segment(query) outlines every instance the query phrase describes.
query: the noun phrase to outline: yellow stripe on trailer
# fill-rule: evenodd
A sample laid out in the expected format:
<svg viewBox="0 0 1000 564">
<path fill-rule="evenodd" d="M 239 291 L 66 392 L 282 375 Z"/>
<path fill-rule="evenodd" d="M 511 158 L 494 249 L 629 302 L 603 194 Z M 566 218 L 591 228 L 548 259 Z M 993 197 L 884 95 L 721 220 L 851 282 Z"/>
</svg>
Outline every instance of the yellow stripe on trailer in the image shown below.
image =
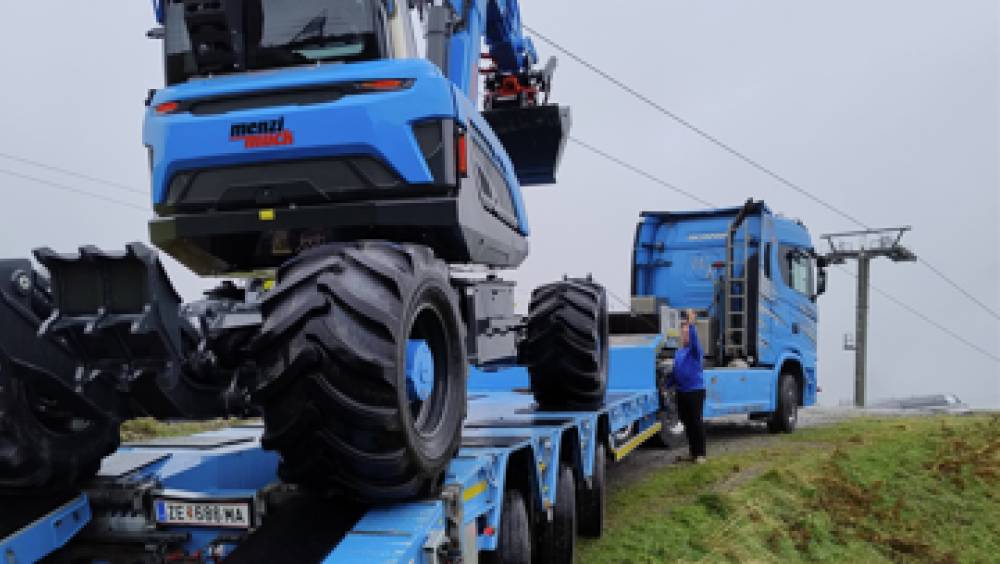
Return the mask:
<svg viewBox="0 0 1000 564">
<path fill-rule="evenodd" d="M 274 221 L 276 216 L 274 209 L 260 209 L 259 212 L 259 219 L 262 221 Z"/>
<path fill-rule="evenodd" d="M 662 429 L 662 422 L 656 422 L 651 427 L 634 437 L 619 448 L 611 448 L 616 462 L 621 460 L 630 453 L 637 447 Z"/>
<path fill-rule="evenodd" d="M 463 501 L 468 502 L 476 497 L 486 491 L 487 487 L 487 481 L 481 481 L 477 483 L 464 490 L 463 495 Z"/>
</svg>

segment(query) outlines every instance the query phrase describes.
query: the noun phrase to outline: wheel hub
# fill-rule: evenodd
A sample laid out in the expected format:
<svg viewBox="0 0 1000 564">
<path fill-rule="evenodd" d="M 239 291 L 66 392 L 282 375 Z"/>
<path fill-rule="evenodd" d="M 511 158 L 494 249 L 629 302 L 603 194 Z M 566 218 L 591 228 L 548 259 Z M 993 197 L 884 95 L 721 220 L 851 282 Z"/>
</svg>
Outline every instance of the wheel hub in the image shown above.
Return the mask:
<svg viewBox="0 0 1000 564">
<path fill-rule="evenodd" d="M 407 391 L 410 401 L 426 401 L 432 394 L 434 387 L 435 374 L 433 354 L 426 340 L 408 340 L 406 350 L 406 365 Z"/>
</svg>

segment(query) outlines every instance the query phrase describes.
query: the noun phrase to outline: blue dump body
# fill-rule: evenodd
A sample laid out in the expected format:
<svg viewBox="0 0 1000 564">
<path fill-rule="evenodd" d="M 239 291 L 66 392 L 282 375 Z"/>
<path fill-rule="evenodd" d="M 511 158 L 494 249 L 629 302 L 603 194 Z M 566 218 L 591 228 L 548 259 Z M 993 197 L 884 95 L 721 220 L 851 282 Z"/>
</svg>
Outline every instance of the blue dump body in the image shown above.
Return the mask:
<svg viewBox="0 0 1000 564">
<path fill-rule="evenodd" d="M 809 233 L 800 222 L 774 214 L 761 202 L 751 208 L 733 240 L 736 251 L 734 273 L 747 279 L 746 298 L 749 368 L 722 368 L 727 362 L 718 362 L 705 373 L 707 391 L 706 416 L 771 411 L 775 409 L 778 379 L 783 372 L 793 374 L 798 385 L 800 406 L 815 404 L 817 388 L 816 361 L 817 318 L 814 253 Z M 633 296 L 655 296 L 661 302 L 678 309 L 690 308 L 708 312 L 710 335 L 699 335 L 710 356 L 724 344 L 720 322 L 725 317 L 720 294 L 727 265 L 726 246 L 730 226 L 742 208 L 727 208 L 714 210 L 687 212 L 645 212 L 637 228 L 634 251 Z"/>
</svg>

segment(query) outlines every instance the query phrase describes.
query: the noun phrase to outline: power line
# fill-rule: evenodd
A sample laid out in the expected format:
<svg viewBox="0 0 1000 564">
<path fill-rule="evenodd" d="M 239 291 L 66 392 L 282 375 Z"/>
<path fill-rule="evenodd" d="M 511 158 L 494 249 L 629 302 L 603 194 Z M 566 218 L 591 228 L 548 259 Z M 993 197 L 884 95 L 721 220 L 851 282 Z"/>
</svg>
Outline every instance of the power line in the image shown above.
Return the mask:
<svg viewBox="0 0 1000 564">
<path fill-rule="evenodd" d="M 865 229 L 870 229 L 871 227 L 851 214 L 827 202 L 763 164 L 736 149 L 678 114 L 663 106 L 597 66 L 532 27 L 524 25 L 524 28 L 558 51 L 616 86 L 638 100 L 666 116 L 750 166 L 829 210 L 839 216 Z M 1000 320 L 1000 315 L 944 274 L 925 259 L 919 261 L 926 267 L 993 317 Z"/>
<path fill-rule="evenodd" d="M 1000 315 L 996 312 L 963 288 L 937 268 L 926 261 L 918 257 L 918 261 L 955 289 L 977 304 L 986 312 L 996 319 L 1000 320 Z"/>
<path fill-rule="evenodd" d="M 12 177 L 37 183 L 61 190 L 74 193 L 78 195 L 87 196 L 132 209 L 144 212 L 149 211 L 146 207 L 127 202 L 100 194 L 83 190 L 62 184 L 39 178 L 4 169 L 0 169 L 0 173 Z"/>
<path fill-rule="evenodd" d="M 657 177 L 650 173 L 618 158 L 576 137 L 570 136 L 570 140 L 576 144 L 616 164 L 665 187 L 673 191 L 688 197 L 710 207 L 715 207 L 713 204 L 692 193 L 662 179 Z"/>
<path fill-rule="evenodd" d="M 523 27 L 552 47 L 613 84 L 632 96 L 707 140 L 747 164 L 853 223 L 866 229 L 870 227 L 853 216 L 841 210 L 757 161 L 739 151 L 672 111 L 654 101 L 598 67 L 590 63 L 578 55 L 536 30 L 526 25 Z"/>
<path fill-rule="evenodd" d="M 919 318 L 951 336 L 955 339 L 963 343 L 972 349 L 997 362 L 1000 363 L 1000 357 L 993 353 L 968 340 L 962 336 L 939 323 L 923 313 L 874 285 L 870 285 L 872 289 L 885 298 Z M 840 265 L 837 265 L 840 270 L 857 279 L 857 275 Z"/>
<path fill-rule="evenodd" d="M 14 155 L 7 153 L 0 152 L 0 157 L 20 163 L 63 174 L 106 185 L 124 191 L 146 196 L 146 191 L 130 186 L 105 179 L 100 178 L 41 162 Z"/>
</svg>

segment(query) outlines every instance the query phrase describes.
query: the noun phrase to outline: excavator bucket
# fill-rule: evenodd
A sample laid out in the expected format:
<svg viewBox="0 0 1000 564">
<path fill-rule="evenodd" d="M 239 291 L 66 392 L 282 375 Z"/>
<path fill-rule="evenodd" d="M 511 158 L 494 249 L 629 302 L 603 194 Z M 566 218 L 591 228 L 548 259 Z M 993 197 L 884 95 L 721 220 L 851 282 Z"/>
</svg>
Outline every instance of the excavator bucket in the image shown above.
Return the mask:
<svg viewBox="0 0 1000 564">
<path fill-rule="evenodd" d="M 35 257 L 50 271 L 53 298 L 53 313 L 42 326 L 41 333 L 73 332 L 75 342 L 84 347 L 84 357 L 88 360 L 119 358 L 124 359 L 163 360 L 177 356 L 181 350 L 181 330 L 183 322 L 179 316 L 180 299 L 166 275 L 155 252 L 144 245 L 133 242 L 123 252 L 109 253 L 93 247 L 81 247 L 79 254 L 63 255 L 48 249 L 35 250 Z"/>
<path fill-rule="evenodd" d="M 532 185 L 551 184 L 555 182 L 555 176 L 569 132 L 571 121 L 569 108 L 551 104 L 530 107 L 497 109 L 485 111 L 483 115 L 505 148 L 513 164 L 517 177 L 522 185 Z"/>
<path fill-rule="evenodd" d="M 181 314 L 181 301 L 168 278 L 155 251 L 139 243 L 132 243 L 122 252 L 106 252 L 94 247 L 82 247 L 77 254 L 59 254 L 49 249 L 36 249 L 35 256 L 50 272 L 52 293 L 52 313 L 39 329 L 39 334 L 63 337 L 85 368 L 91 372 L 116 374 L 121 381 L 129 383 L 130 393 L 140 412 L 159 417 L 193 417 L 214 416 L 218 402 L 212 393 L 203 398 L 194 393 L 180 372 L 197 344 L 196 330 Z"/>
</svg>

